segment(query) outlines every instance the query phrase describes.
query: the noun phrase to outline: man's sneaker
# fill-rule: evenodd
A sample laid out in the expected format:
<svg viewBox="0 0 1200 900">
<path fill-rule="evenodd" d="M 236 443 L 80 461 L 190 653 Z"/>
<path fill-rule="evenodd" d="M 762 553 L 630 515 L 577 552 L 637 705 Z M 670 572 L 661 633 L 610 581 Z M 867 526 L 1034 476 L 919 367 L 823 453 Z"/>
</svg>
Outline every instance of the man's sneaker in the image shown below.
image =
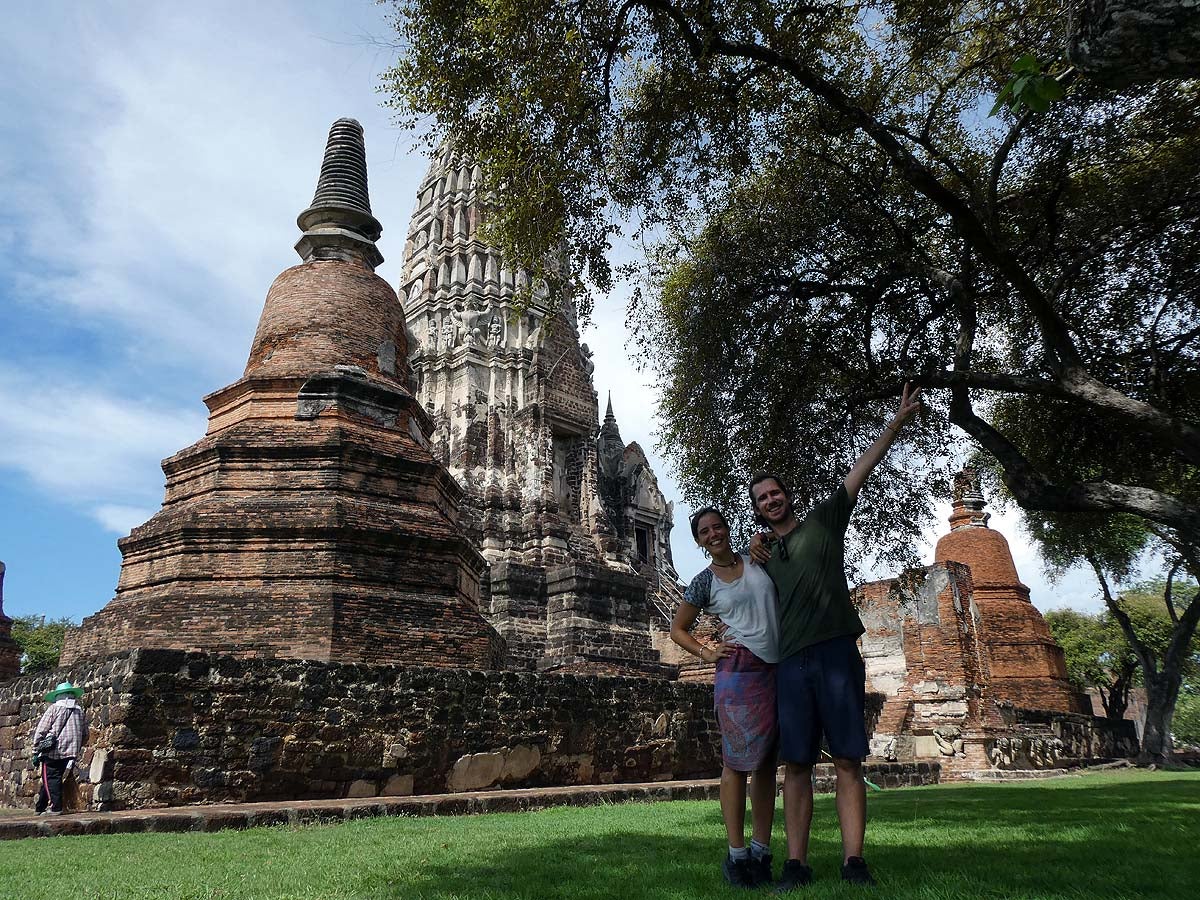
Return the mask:
<svg viewBox="0 0 1200 900">
<path fill-rule="evenodd" d="M 842 880 L 851 883 L 865 885 L 875 885 L 876 883 L 870 872 L 865 860 L 861 857 L 848 857 L 842 868 Z"/>
<path fill-rule="evenodd" d="M 722 863 L 722 873 L 726 882 L 731 886 L 749 888 L 755 887 L 756 883 L 753 878 L 750 859 L 735 859 L 728 854 Z"/>
<path fill-rule="evenodd" d="M 812 869 L 798 860 L 789 859 L 784 862 L 780 878 L 775 887 L 775 892 L 780 893 L 792 891 L 806 886 L 812 882 L 813 878 Z"/>
<path fill-rule="evenodd" d="M 768 853 L 758 858 L 752 858 L 750 862 L 750 869 L 754 887 L 765 885 L 773 882 L 772 865 L 772 855 Z"/>
</svg>

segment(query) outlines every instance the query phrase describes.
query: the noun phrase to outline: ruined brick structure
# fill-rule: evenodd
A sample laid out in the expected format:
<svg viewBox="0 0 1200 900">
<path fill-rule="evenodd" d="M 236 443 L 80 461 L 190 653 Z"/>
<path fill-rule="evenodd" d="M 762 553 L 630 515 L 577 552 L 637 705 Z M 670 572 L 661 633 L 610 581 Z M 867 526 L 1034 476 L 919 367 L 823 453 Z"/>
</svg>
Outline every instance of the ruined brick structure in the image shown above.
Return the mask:
<svg viewBox="0 0 1200 900">
<path fill-rule="evenodd" d="M 207 436 L 163 462 L 167 494 L 160 511 L 119 543 L 124 560 L 114 600 L 68 635 L 62 660 L 64 666 L 137 648 L 208 649 L 233 656 L 495 668 L 503 664 L 503 641 L 479 613 L 479 582 L 485 561 L 459 528 L 457 508 L 463 491 L 430 451 L 433 423 L 409 390 L 408 347 L 402 308 L 394 291 L 373 270 L 383 260 L 375 245 L 382 228 L 370 211 L 362 130 L 355 120 L 342 119 L 332 127 L 313 204 L 298 216 L 300 264 L 280 274 L 268 292 L 243 378 L 205 397 L 209 416 Z"/>
<path fill-rule="evenodd" d="M 673 583 L 670 550 L 671 510 L 640 448 L 622 443 L 610 403 L 603 430 L 599 429 L 597 396 L 593 386 L 591 352 L 579 339 L 574 304 L 568 299 L 554 312 L 542 285 L 531 284 L 529 272 L 508 268 L 496 249 L 480 238 L 481 217 L 487 214 L 479 167 L 443 149 L 422 181 L 409 229 L 401 287 L 412 344 L 411 361 L 418 396 L 434 422 L 433 451 L 464 487 L 461 524 L 490 565 L 484 576 L 485 613 L 508 644 L 510 664 L 519 668 L 587 673 L 669 675 L 674 670 L 661 664 L 651 641 L 649 623 L 658 593 L 660 571 Z"/>
<path fill-rule="evenodd" d="M 14 678 L 20 673 L 21 649 L 11 636 L 12 628 L 12 619 L 4 614 L 3 603 L 3 585 L 6 568 L 4 563 L 0 560 L 0 682 Z"/>
<path fill-rule="evenodd" d="M 1005 537 L 989 528 L 977 474 L 968 468 L 957 476 L 950 532 L 938 541 L 933 565 L 898 578 L 865 584 L 854 592 L 866 631 L 861 643 L 870 689 L 887 698 L 871 741 L 871 756 L 886 760 L 938 760 L 948 776 L 992 769 L 1055 768 L 1131 754 L 1137 747 L 1132 724 L 1094 717 L 1089 701 L 1067 682 L 1062 650 L 1051 637 L 1039 612 L 1029 601 L 1029 589 L 1020 583 Z"/>
<path fill-rule="evenodd" d="M 983 628 L 990 661 L 993 694 L 1019 707 L 1066 712 L 1091 712 L 1090 702 L 1068 682 L 1063 651 L 1054 640 L 1040 612 L 1030 603 L 1029 588 L 1020 581 L 1005 536 L 987 526 L 988 519 L 977 473 L 967 468 L 956 477 L 953 512 L 949 520 L 951 531 L 940 538 L 935 549 L 935 562 L 956 561 L 970 566 L 975 598 Z"/>
</svg>

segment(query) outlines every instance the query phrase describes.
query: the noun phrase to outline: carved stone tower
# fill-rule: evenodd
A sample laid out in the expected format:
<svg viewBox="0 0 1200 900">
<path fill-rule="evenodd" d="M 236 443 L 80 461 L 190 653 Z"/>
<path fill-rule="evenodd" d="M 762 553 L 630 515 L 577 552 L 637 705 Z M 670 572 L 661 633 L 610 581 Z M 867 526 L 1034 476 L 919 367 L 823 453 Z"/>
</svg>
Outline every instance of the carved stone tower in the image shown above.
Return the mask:
<svg viewBox="0 0 1200 900">
<path fill-rule="evenodd" d="M 63 664 L 141 647 L 200 649 L 243 656 L 491 668 L 503 663 L 503 642 L 477 609 L 483 559 L 459 527 L 456 513 L 462 490 L 429 450 L 433 423 L 409 391 L 408 348 L 402 308 L 393 290 L 373 271 L 382 258 L 375 244 L 382 228 L 370 211 L 362 128 L 355 120 L 341 119 L 332 126 L 313 204 L 297 218 L 302 235 L 295 247 L 303 262 L 279 275 L 268 292 L 243 378 L 204 398 L 210 412 L 207 436 L 163 462 L 167 494 L 160 512 L 119 542 L 124 557 L 116 597 L 67 636 Z"/>
<path fill-rule="evenodd" d="M 1054 640 L 1042 616 L 1029 600 L 1029 588 L 1020 581 L 1007 541 L 1002 534 L 989 528 L 978 472 L 967 467 L 955 477 L 953 510 L 949 520 L 951 531 L 939 539 L 935 551 L 935 563 L 957 562 L 969 565 L 974 591 L 974 598 L 983 626 L 982 632 L 989 651 L 992 695 L 1021 707 L 1066 712 L 1091 712 L 1089 703 L 1068 683 L 1063 652 Z"/>
<path fill-rule="evenodd" d="M 508 268 L 496 249 L 480 239 L 481 217 L 487 213 L 479 167 L 443 149 L 421 183 L 409 229 L 401 287 L 412 344 L 411 362 L 418 397 L 435 423 L 433 450 L 465 488 L 462 523 L 490 564 L 485 580 L 488 617 L 507 640 L 512 663 L 532 669 L 663 674 L 649 640 L 646 579 L 635 574 L 640 563 L 669 564 L 670 510 L 647 467 L 633 464 L 604 469 L 598 461 L 598 411 L 590 349 L 580 344 L 574 306 L 568 300 L 554 316 L 544 292 L 534 284 L 531 303 L 519 311 L 518 297 L 530 284 L 529 272 Z M 640 498 L 659 505 L 636 528 L 625 521 Z M 628 491 L 615 483 L 624 474 L 654 488 Z M 611 470 L 614 490 L 602 490 L 601 479 Z"/>
</svg>

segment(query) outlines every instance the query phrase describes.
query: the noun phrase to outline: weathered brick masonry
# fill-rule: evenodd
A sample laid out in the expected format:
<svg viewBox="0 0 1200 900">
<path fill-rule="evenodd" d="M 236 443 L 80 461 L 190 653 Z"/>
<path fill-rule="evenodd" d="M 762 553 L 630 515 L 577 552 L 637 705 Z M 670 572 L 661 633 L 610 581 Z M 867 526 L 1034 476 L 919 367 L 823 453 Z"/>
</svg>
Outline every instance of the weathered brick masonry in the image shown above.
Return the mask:
<svg viewBox="0 0 1200 900">
<path fill-rule="evenodd" d="M 40 697 L 64 675 L 83 687 L 93 735 L 80 767 L 94 782 L 83 786 L 85 798 L 109 809 L 201 802 L 377 796 L 503 787 L 632 782 L 714 776 L 720 771 L 719 740 L 710 686 L 651 679 L 334 664 L 285 660 L 249 660 L 164 650 L 138 650 L 105 661 L 39 677 L 19 678 L 0 686 L 0 803 L 29 806 L 37 786 L 28 764 L 28 736 L 45 706 Z"/>
<path fill-rule="evenodd" d="M 1055 642 L 1040 612 L 1030 601 L 1029 588 L 1020 581 L 1006 538 L 1001 533 L 990 528 L 977 473 L 967 468 L 956 477 L 954 507 L 949 522 L 951 531 L 940 538 L 935 549 L 935 562 L 955 561 L 970 566 L 974 599 L 988 651 L 992 696 L 1020 707 L 1072 713 L 1092 713 L 1090 701 L 1068 682 L 1063 651 Z"/>
<path fill-rule="evenodd" d="M 1092 715 L 1089 702 L 1067 682 L 1062 653 L 1018 578 L 1005 537 L 988 528 L 977 476 L 969 469 L 958 476 L 951 532 L 938 541 L 935 564 L 902 577 L 863 585 L 855 593 L 866 632 L 861 643 L 870 687 L 886 695 L 884 709 L 871 740 L 872 755 L 890 760 L 939 759 L 945 778 L 991 769 L 1034 769 L 1059 768 L 1130 755 L 1136 748 L 1136 737 L 1128 723 L 1115 723 Z"/>
<path fill-rule="evenodd" d="M 115 599 L 68 634 L 61 661 L 67 665 L 139 647 L 207 650 L 240 656 L 497 668 L 504 664 L 504 642 L 479 611 L 479 584 L 485 561 L 458 526 L 457 511 L 463 490 L 430 452 L 432 422 L 410 391 L 405 318 L 396 294 L 373 270 L 382 259 L 374 244 L 382 228 L 370 213 L 361 126 L 342 119 L 333 125 L 313 205 L 297 219 L 303 233 L 296 248 L 304 262 L 279 274 L 267 295 L 242 379 L 204 398 L 210 412 L 207 436 L 163 462 L 167 491 L 161 511 L 119 542 L 124 559 Z"/>
</svg>

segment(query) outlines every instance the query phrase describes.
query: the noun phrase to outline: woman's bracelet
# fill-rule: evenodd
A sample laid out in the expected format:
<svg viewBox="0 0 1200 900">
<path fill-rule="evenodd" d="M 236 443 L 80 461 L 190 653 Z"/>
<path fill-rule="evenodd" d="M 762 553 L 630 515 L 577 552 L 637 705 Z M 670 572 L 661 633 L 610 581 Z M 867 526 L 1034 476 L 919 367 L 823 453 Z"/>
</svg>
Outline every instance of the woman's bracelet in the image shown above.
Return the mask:
<svg viewBox="0 0 1200 900">
<path fill-rule="evenodd" d="M 699 657 L 702 662 L 707 662 L 704 654 L 709 648 L 706 646 L 702 646 L 699 653 Z"/>
</svg>

